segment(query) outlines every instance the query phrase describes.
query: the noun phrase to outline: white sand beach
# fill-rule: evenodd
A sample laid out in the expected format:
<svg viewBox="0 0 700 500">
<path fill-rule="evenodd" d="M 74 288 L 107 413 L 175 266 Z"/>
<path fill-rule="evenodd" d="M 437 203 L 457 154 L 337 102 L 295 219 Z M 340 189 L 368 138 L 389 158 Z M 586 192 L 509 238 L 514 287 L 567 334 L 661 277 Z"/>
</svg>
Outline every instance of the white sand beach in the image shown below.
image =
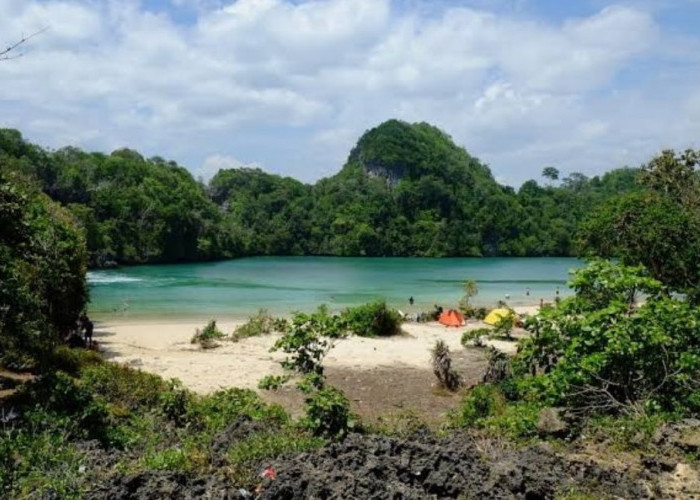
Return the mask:
<svg viewBox="0 0 700 500">
<path fill-rule="evenodd" d="M 187 388 L 200 393 L 207 393 L 229 387 L 256 388 L 259 380 L 266 375 L 283 373 L 279 363 L 284 357 L 284 353 L 269 351 L 279 335 L 274 334 L 244 339 L 238 342 L 222 341 L 217 349 L 203 350 L 189 341 L 202 322 L 184 321 L 180 322 L 149 322 L 131 323 L 109 322 L 97 325 L 95 339 L 99 342 L 100 350 L 108 359 L 168 378 L 179 378 Z M 463 331 L 484 326 L 481 322 L 471 322 L 460 328 L 446 327 L 438 323 L 406 323 L 402 326 L 407 335 L 390 338 L 373 338 L 351 337 L 339 340 L 327 356 L 324 364 L 329 367 L 340 367 L 360 370 L 398 366 L 424 368 L 429 368 L 428 351 L 439 338 L 453 350 L 463 349 L 460 340 Z M 515 352 L 515 343 L 495 340 L 487 343 L 508 352 Z M 218 322 L 219 329 L 230 334 L 238 323 L 231 321 Z M 536 306 L 515 308 L 519 314 L 534 314 L 538 310 Z"/>
</svg>

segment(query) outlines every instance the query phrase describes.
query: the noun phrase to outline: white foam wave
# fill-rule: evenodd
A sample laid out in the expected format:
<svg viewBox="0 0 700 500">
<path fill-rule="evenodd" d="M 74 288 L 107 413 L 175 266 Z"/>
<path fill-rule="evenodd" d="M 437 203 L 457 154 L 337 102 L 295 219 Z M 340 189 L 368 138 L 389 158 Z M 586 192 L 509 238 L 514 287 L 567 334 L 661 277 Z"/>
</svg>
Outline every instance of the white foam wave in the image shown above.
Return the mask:
<svg viewBox="0 0 700 500">
<path fill-rule="evenodd" d="M 134 282 L 138 282 L 142 281 L 142 279 L 134 277 L 117 274 L 107 274 L 87 272 L 87 279 L 88 283 L 93 284 L 108 284 L 117 283 Z"/>
</svg>

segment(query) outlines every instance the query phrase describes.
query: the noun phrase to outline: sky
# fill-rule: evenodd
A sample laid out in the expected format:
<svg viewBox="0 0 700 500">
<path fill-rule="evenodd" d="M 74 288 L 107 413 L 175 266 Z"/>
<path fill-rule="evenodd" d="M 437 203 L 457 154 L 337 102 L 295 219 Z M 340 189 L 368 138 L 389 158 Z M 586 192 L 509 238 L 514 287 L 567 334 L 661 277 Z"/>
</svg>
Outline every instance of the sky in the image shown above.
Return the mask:
<svg viewBox="0 0 700 500">
<path fill-rule="evenodd" d="M 663 149 L 700 148 L 700 0 L 645 0 L 616 2 L 589 0 L 0 0 L 0 46 L 5 46 L 46 26 L 50 28 L 21 46 L 21 58 L 0 62 L 0 127 L 18 128 L 27 139 L 50 149 L 69 145 L 105 152 L 128 146 L 148 157 L 158 155 L 185 165 L 195 176 L 209 179 L 220 168 L 254 166 L 309 182 L 338 172 L 361 133 L 391 118 L 435 124 L 489 167 L 498 181 L 513 186 L 540 176 L 543 166 L 556 166 L 564 175 L 573 172 L 595 175 L 616 167 L 638 166 Z"/>
</svg>

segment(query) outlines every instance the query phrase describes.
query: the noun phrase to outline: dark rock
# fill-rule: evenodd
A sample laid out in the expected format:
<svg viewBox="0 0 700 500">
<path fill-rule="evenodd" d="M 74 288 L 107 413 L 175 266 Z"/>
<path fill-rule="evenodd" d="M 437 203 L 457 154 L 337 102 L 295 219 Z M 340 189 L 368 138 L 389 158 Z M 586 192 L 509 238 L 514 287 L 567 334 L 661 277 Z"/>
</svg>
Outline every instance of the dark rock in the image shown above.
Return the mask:
<svg viewBox="0 0 700 500">
<path fill-rule="evenodd" d="M 170 499 L 175 500 L 208 499 L 237 500 L 251 497 L 245 490 L 240 490 L 224 478 L 213 475 L 201 476 L 191 476 L 177 472 L 144 472 L 142 473 L 118 476 L 94 489 L 85 495 L 86 500 L 118 499 L 131 500 L 143 500 Z"/>
<path fill-rule="evenodd" d="M 643 483 L 613 469 L 604 468 L 594 463 L 572 462 L 556 453 L 546 444 L 517 450 L 503 451 L 500 456 L 487 461 L 479 451 L 471 438 L 462 434 L 439 440 L 428 438 L 416 442 L 377 436 L 350 435 L 346 440 L 313 453 L 274 462 L 278 477 L 262 494 L 262 498 L 301 498 L 424 499 L 458 498 L 461 494 L 468 498 L 525 499 L 539 499 L 552 498 L 559 492 L 577 485 L 597 484 L 605 496 L 616 495 L 621 497 L 649 498 L 649 492 Z"/>
</svg>

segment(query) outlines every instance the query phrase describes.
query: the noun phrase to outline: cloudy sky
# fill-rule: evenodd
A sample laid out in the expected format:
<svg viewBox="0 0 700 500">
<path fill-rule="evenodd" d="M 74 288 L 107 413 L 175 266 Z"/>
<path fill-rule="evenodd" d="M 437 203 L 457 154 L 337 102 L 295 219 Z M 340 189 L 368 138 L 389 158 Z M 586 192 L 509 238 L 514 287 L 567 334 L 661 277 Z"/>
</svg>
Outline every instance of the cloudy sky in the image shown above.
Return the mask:
<svg viewBox="0 0 700 500">
<path fill-rule="evenodd" d="M 23 57 L 0 63 L 0 127 L 19 128 L 29 140 L 53 148 L 69 145 L 107 152 L 126 145 L 148 156 L 160 155 L 186 165 L 194 174 L 209 178 L 218 168 L 249 164 L 310 182 L 337 172 L 356 140 L 367 129 L 389 118 L 430 122 L 444 129 L 473 155 L 488 163 L 499 181 L 518 186 L 525 179 L 538 177 L 543 166 L 554 165 L 564 172 L 598 173 L 617 166 L 638 165 L 663 148 L 700 148 L 700 0 L 648 0 L 612 2 L 585 0 L 0 0 L 0 44 L 6 45 L 47 25 L 50 29 L 23 45 Z"/>
</svg>

